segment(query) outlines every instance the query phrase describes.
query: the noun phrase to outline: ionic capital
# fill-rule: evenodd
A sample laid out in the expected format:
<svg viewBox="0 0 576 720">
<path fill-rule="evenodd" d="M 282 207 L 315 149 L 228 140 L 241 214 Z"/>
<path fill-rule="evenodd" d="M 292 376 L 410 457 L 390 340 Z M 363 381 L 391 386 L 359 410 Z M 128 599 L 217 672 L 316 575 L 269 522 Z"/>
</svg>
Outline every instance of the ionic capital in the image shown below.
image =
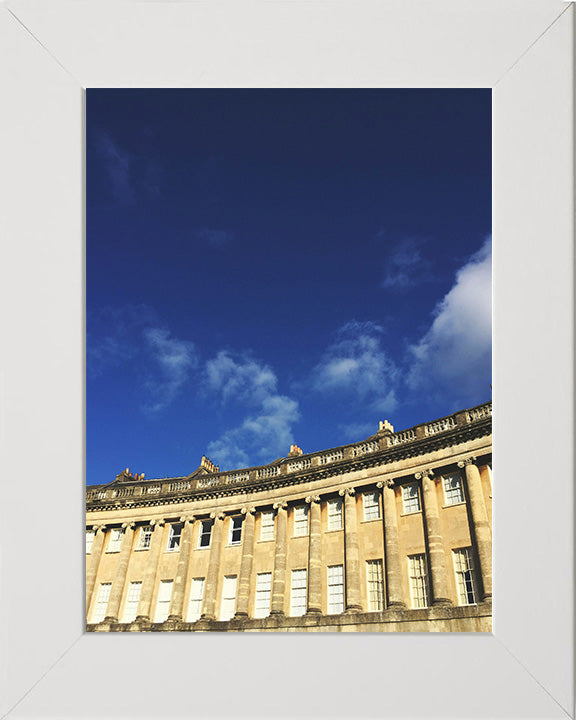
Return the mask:
<svg viewBox="0 0 576 720">
<path fill-rule="evenodd" d="M 463 468 L 468 465 L 476 464 L 476 460 L 477 460 L 475 456 L 471 456 L 462 460 L 457 463 L 459 468 Z"/>
<path fill-rule="evenodd" d="M 249 506 L 245 507 L 242 507 L 240 513 L 247 516 L 250 515 L 254 515 L 256 510 L 257 509 L 253 506 Z"/>
<path fill-rule="evenodd" d="M 426 477 L 433 477 L 434 473 L 433 470 L 429 469 L 425 469 L 416 473 L 415 474 L 415 478 L 418 479 L 422 479 Z"/>
<path fill-rule="evenodd" d="M 126 530 L 127 529 L 134 529 L 135 525 L 135 522 L 126 522 L 121 525 L 122 529 Z"/>
<path fill-rule="evenodd" d="M 210 514 L 210 518 L 216 520 L 223 520 L 225 516 L 226 515 L 222 512 L 213 512 Z"/>
<path fill-rule="evenodd" d="M 180 518 L 179 522 L 184 524 L 188 523 L 193 524 L 196 518 L 192 515 L 185 515 L 181 517 Z"/>
<path fill-rule="evenodd" d="M 106 525 L 102 524 L 100 525 L 93 525 L 91 529 L 96 533 L 96 532 L 100 531 L 105 532 L 106 530 Z"/>
<path fill-rule="evenodd" d="M 347 487 L 349 488 L 344 488 L 339 491 L 339 495 L 344 497 L 345 495 L 352 496 L 355 494 L 355 489 L 352 487 Z"/>
<path fill-rule="evenodd" d="M 281 510 L 286 510 L 287 508 L 287 502 L 285 501 L 280 501 L 275 503 L 274 502 L 273 508 L 278 511 Z"/>
<path fill-rule="evenodd" d="M 305 498 L 305 502 L 309 504 L 316 503 L 320 503 L 320 497 L 318 496 L 309 496 Z"/>
<path fill-rule="evenodd" d="M 155 526 L 162 527 L 166 524 L 164 519 L 154 519 L 149 521 L 150 526 L 155 527 Z"/>
<path fill-rule="evenodd" d="M 380 490 L 381 489 L 385 487 L 388 488 L 393 488 L 394 486 L 394 480 L 392 479 L 388 479 L 386 480 L 377 482 L 377 486 Z"/>
</svg>

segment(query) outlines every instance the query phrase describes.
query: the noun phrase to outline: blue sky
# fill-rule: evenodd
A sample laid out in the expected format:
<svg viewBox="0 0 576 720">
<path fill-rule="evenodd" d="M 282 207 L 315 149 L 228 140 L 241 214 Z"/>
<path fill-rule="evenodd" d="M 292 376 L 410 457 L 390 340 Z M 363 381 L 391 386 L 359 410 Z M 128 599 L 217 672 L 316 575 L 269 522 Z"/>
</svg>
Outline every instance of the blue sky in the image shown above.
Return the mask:
<svg viewBox="0 0 576 720">
<path fill-rule="evenodd" d="M 185 475 L 197 468 L 203 453 L 224 469 L 267 463 L 286 454 L 295 441 L 306 453 L 364 439 L 386 418 L 399 430 L 490 399 L 491 390 L 491 90 L 87 90 L 87 484 L 110 482 L 125 466 L 150 478 Z"/>
</svg>

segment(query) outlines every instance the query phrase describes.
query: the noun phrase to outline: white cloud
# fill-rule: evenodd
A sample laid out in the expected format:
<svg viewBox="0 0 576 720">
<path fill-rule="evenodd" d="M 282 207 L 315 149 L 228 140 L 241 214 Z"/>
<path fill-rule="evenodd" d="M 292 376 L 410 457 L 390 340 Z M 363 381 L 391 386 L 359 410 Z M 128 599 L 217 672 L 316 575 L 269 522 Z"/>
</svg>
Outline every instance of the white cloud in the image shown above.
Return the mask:
<svg viewBox="0 0 576 720">
<path fill-rule="evenodd" d="M 154 358 L 160 369 L 161 379 L 149 378 L 145 384 L 155 400 L 152 404 L 146 405 L 146 409 L 152 412 L 160 410 L 170 404 L 187 380 L 190 372 L 197 364 L 197 360 L 194 343 L 170 337 L 169 331 L 163 328 L 149 328 L 144 331 L 144 338 Z"/>
<path fill-rule="evenodd" d="M 491 238 L 488 238 L 480 250 L 457 272 L 454 286 L 436 307 L 432 324 L 421 340 L 410 348 L 412 361 L 408 376 L 408 385 L 412 390 L 427 389 L 433 392 L 449 392 L 455 401 L 459 400 L 476 402 L 488 397 L 490 393 L 492 313 L 491 296 Z"/>
<path fill-rule="evenodd" d="M 208 452 L 212 460 L 221 466 L 231 469 L 258 463 L 267 463 L 279 456 L 284 456 L 293 442 L 292 426 L 300 417 L 298 402 L 277 392 L 277 377 L 270 367 L 246 356 L 233 357 L 230 352 L 222 351 L 214 358 L 206 363 L 207 388 L 220 394 L 224 401 L 239 401 L 244 406 L 253 406 L 254 410 L 247 415 L 239 425 L 226 431 L 222 436 L 208 445 Z"/>
<path fill-rule="evenodd" d="M 228 351 L 220 351 L 217 356 L 206 363 L 206 370 L 208 385 L 212 390 L 220 392 L 224 401 L 236 397 L 250 402 L 257 402 L 276 392 L 277 379 L 271 368 L 245 356 L 236 361 Z"/>
<path fill-rule="evenodd" d="M 382 287 L 392 290 L 401 291 L 432 280 L 431 264 L 423 255 L 422 251 L 423 241 L 412 238 L 406 238 L 395 244 L 385 260 L 385 273 L 382 283 Z"/>
<path fill-rule="evenodd" d="M 343 326 L 338 332 L 336 341 L 327 348 L 321 360 L 314 370 L 312 383 L 315 390 L 324 393 L 344 392 L 363 400 L 369 399 L 371 408 L 381 410 L 392 410 L 396 405 L 394 385 L 398 377 L 398 370 L 383 348 L 382 341 L 383 329 L 375 323 L 353 321 Z"/>
</svg>

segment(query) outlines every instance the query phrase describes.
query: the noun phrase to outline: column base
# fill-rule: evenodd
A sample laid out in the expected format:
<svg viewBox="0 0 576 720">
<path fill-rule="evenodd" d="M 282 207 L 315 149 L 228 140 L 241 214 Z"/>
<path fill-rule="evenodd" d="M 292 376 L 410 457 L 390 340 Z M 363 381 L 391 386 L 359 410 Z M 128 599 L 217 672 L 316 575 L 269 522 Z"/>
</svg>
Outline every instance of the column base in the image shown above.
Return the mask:
<svg viewBox="0 0 576 720">
<path fill-rule="evenodd" d="M 320 608 L 312 607 L 307 610 L 306 615 L 321 615 L 322 613 L 321 609 Z"/>
<path fill-rule="evenodd" d="M 111 616 L 106 616 L 102 622 L 105 623 L 109 624 L 118 623 L 118 618 Z"/>
<path fill-rule="evenodd" d="M 386 609 L 395 609 L 402 610 L 406 609 L 406 605 L 404 602 L 398 601 L 390 601 L 387 606 Z"/>
<path fill-rule="evenodd" d="M 273 610 L 270 612 L 270 616 L 282 617 L 286 615 L 285 614 L 283 610 Z"/>
<path fill-rule="evenodd" d="M 243 618 L 248 618 L 248 612 L 242 611 L 237 611 L 234 616 L 234 618 L 245 619 Z"/>
<path fill-rule="evenodd" d="M 344 612 L 347 613 L 353 613 L 362 612 L 363 608 L 359 605 L 351 605 L 346 608 Z"/>
<path fill-rule="evenodd" d="M 436 598 L 432 603 L 432 607 L 442 607 L 453 606 L 453 603 L 450 599 L 446 598 Z"/>
</svg>

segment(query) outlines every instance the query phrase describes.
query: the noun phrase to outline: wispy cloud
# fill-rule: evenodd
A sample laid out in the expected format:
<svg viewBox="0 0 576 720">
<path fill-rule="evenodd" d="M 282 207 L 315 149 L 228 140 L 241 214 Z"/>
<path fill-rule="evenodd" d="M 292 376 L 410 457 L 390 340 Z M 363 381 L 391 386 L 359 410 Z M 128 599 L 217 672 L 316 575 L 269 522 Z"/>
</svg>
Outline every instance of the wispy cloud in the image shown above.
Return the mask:
<svg viewBox="0 0 576 720">
<path fill-rule="evenodd" d="M 234 233 L 224 230 L 218 229 L 202 228 L 194 232 L 195 237 L 202 242 L 214 248 L 221 248 L 231 243 L 234 239 Z"/>
<path fill-rule="evenodd" d="M 300 417 L 298 402 L 277 392 L 277 377 L 270 367 L 246 355 L 236 355 L 223 351 L 206 364 L 207 387 L 219 394 L 223 402 L 238 402 L 247 409 L 252 408 L 239 425 L 224 432 L 221 437 L 208 444 L 209 456 L 222 467 L 231 468 L 246 466 L 259 462 L 267 463 L 276 457 L 285 455 L 290 444 L 294 442 L 292 426 Z"/>
<path fill-rule="evenodd" d="M 102 163 L 109 180 L 110 192 L 118 204 L 127 206 L 135 204 L 140 196 L 160 195 L 164 175 L 163 166 L 151 153 L 148 141 L 146 153 L 140 153 L 136 154 L 128 151 L 106 131 L 95 129 L 92 136 L 94 145 Z"/>
<path fill-rule="evenodd" d="M 373 322 L 362 322 L 352 321 L 339 329 L 336 339 L 327 349 L 312 374 L 312 385 L 315 390 L 324 393 L 343 393 L 350 394 L 359 399 L 366 401 L 371 408 L 379 411 L 392 410 L 397 404 L 394 387 L 398 377 L 398 369 L 383 346 L 384 328 Z"/>
<path fill-rule="evenodd" d="M 118 145 L 108 133 L 98 130 L 95 134 L 95 146 L 103 162 L 110 181 L 111 190 L 116 200 L 122 204 L 133 204 L 136 198 L 132 175 L 133 161 L 133 157 L 127 152 L 121 149 Z"/>
<path fill-rule="evenodd" d="M 382 287 L 389 290 L 403 291 L 432 280 L 431 263 L 423 254 L 424 241 L 416 238 L 406 238 L 390 246 L 391 250 L 387 253 L 384 263 L 384 277 L 382 281 Z"/>
<path fill-rule="evenodd" d="M 143 304 L 118 307 L 105 307 L 91 313 L 88 318 L 87 349 L 87 374 L 90 379 L 95 379 L 111 368 L 130 363 L 138 389 L 140 407 L 148 413 L 154 413 L 166 407 L 173 401 L 184 386 L 192 371 L 198 367 L 198 355 L 193 342 L 173 337 L 170 332 L 160 321 L 156 312 L 149 306 Z"/>
<path fill-rule="evenodd" d="M 163 328 L 149 328 L 144 331 L 144 338 L 160 371 L 160 378 L 150 376 L 145 383 L 154 401 L 145 405 L 146 409 L 151 412 L 156 412 L 163 409 L 172 402 L 188 379 L 191 370 L 197 366 L 198 362 L 194 343 L 171 337 L 169 331 Z"/>
<path fill-rule="evenodd" d="M 424 336 L 410 348 L 411 363 L 407 379 L 409 389 L 448 393 L 457 401 L 460 397 L 471 398 L 476 401 L 487 397 L 490 392 L 492 312 L 491 295 L 491 238 L 487 238 L 480 250 L 472 256 L 457 273 L 454 285 L 444 298 L 439 302 L 434 311 L 434 320 Z"/>
</svg>

